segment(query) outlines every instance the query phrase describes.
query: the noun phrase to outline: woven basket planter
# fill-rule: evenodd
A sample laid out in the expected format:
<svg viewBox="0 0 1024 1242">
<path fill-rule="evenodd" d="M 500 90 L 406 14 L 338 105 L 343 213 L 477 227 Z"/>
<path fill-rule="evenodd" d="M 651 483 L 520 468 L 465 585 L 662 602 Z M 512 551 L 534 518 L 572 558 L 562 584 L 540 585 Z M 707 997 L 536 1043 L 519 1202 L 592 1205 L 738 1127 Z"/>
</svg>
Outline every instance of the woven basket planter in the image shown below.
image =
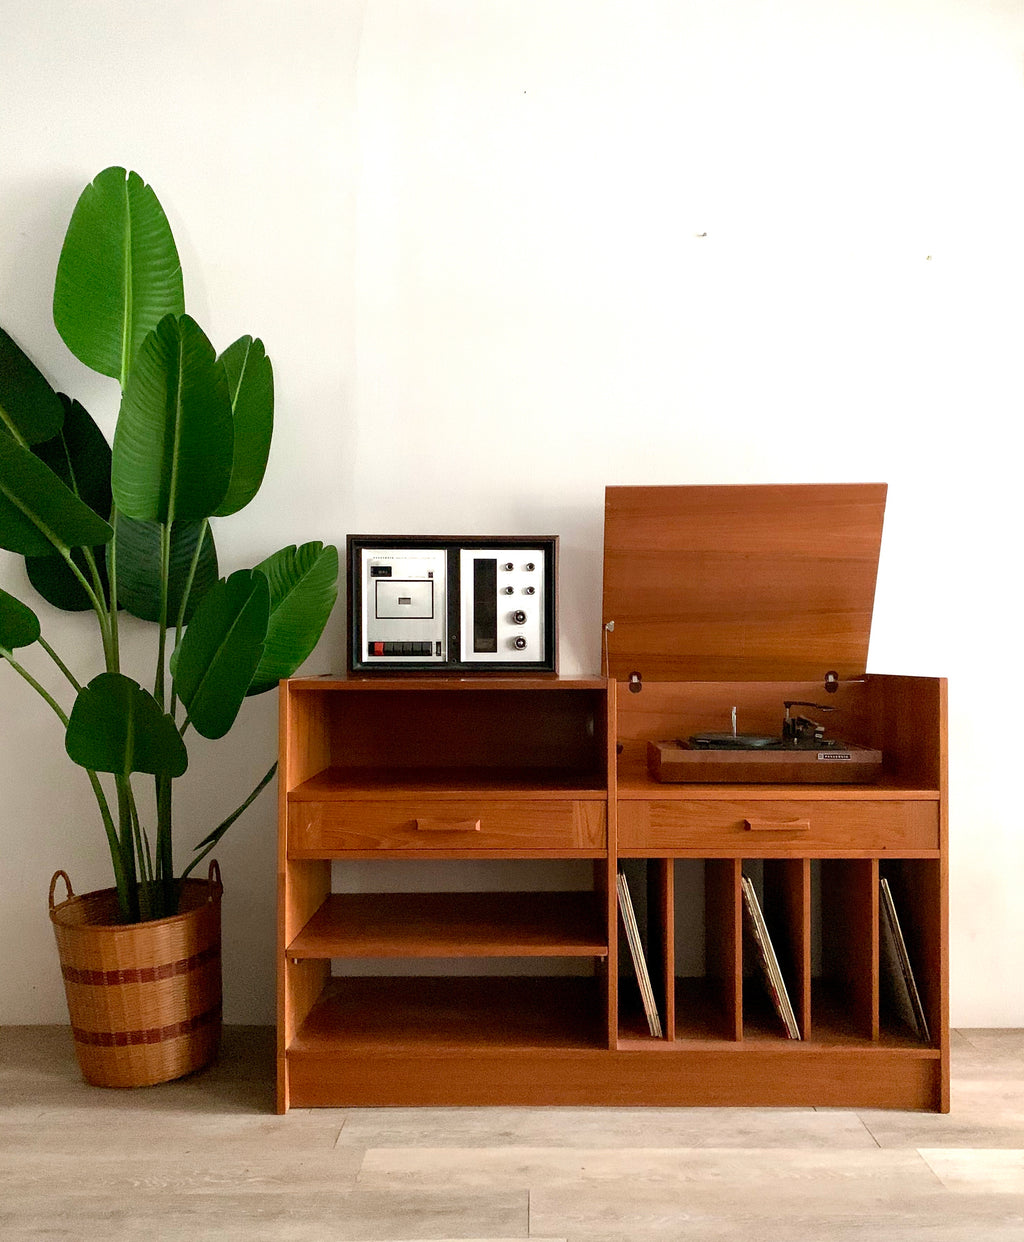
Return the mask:
<svg viewBox="0 0 1024 1242">
<path fill-rule="evenodd" d="M 222 888 L 217 862 L 213 862 L 208 880 L 184 880 L 178 915 L 136 924 L 120 924 L 115 888 L 75 896 L 65 872 L 59 870 L 51 881 L 49 897 L 50 912 L 58 947 L 77 1059 L 85 1080 L 93 1085 L 116 1087 L 145 1086 L 178 1078 L 204 1066 L 216 1055 L 221 1029 L 221 946 L 220 915 Z M 55 905 L 55 888 L 62 877 L 67 887 L 68 898 Z"/>
</svg>

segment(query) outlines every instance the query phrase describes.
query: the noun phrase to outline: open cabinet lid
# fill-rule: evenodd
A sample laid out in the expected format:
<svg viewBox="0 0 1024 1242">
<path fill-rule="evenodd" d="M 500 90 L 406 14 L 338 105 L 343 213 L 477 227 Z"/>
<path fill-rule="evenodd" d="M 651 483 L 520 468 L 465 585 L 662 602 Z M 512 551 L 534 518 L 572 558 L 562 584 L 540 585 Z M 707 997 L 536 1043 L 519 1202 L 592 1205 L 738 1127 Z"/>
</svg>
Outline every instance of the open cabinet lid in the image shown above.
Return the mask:
<svg viewBox="0 0 1024 1242">
<path fill-rule="evenodd" d="M 834 670 L 841 679 L 862 675 L 866 665 L 887 487 L 883 484 L 832 484 L 824 485 L 774 485 L 610 487 L 606 488 L 602 651 L 607 654 L 607 672 L 621 681 L 636 673 L 650 681 L 817 680 Z"/>
</svg>

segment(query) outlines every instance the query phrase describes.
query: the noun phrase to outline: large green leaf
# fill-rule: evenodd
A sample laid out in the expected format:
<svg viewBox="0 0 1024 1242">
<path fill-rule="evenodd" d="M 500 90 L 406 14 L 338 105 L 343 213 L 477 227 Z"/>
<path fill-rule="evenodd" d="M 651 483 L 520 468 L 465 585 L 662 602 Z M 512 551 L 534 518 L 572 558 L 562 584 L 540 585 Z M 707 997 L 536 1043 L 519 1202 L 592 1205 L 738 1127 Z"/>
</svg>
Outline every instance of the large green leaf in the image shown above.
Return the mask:
<svg viewBox="0 0 1024 1242">
<path fill-rule="evenodd" d="M 270 586 L 270 617 L 264 653 L 248 693 L 254 695 L 276 687 L 280 678 L 291 676 L 316 646 L 336 600 L 339 563 L 337 548 L 314 541 L 298 547 L 291 545 L 272 555 L 255 567 L 267 576 Z"/>
<path fill-rule="evenodd" d="M 127 676 L 117 673 L 101 673 L 80 691 L 71 714 L 65 738 L 66 752 L 74 762 L 91 771 L 111 772 L 126 777 L 134 771 L 177 778 L 185 772 L 188 761 L 187 752 L 172 718 L 163 712 L 151 694 Z"/>
<path fill-rule="evenodd" d="M 85 611 L 93 607 L 93 603 L 79 580 L 60 555 L 43 556 L 25 556 L 25 564 L 28 578 L 33 587 L 46 602 L 61 610 L 70 612 Z M 106 571 L 105 550 L 101 547 L 94 549 L 96 567 L 99 574 L 103 598 L 109 606 L 109 584 Z M 92 581 L 91 569 L 87 563 L 84 549 L 74 547 L 70 554 L 72 560 L 87 580 Z"/>
<path fill-rule="evenodd" d="M 34 364 L 5 331 L 0 327 L 0 429 L 17 434 L 29 445 L 51 438 L 59 431 L 63 417 L 63 410 L 55 392 Z"/>
<path fill-rule="evenodd" d="M 245 336 L 232 344 L 221 356 L 220 360 L 225 369 L 231 397 L 234 422 L 234 444 L 231 479 L 227 494 L 215 512 L 217 516 L 225 516 L 235 513 L 248 504 L 258 491 L 263 479 L 269 454 L 273 430 L 274 390 L 272 365 L 260 340 Z"/>
<path fill-rule="evenodd" d="M 0 547 L 28 556 L 50 555 L 55 548 L 64 550 L 79 546 L 94 546 L 108 541 L 112 535 L 111 527 L 68 488 L 43 462 L 8 435 L 0 435 Z"/>
<path fill-rule="evenodd" d="M 168 221 L 155 194 L 137 173 L 115 166 L 102 171 L 81 194 L 68 226 L 56 273 L 53 310 L 56 327 L 70 350 L 86 365 L 125 384 L 135 355 L 145 337 L 166 314 L 183 314 L 184 304 L 181 265 Z"/>
<path fill-rule="evenodd" d="M 34 612 L 26 605 L 0 588 L 0 648 L 9 651 L 35 643 L 40 637 L 40 624 Z"/>
<path fill-rule="evenodd" d="M 117 576 L 118 602 L 131 614 L 144 620 L 158 622 L 160 618 L 160 524 L 119 516 L 117 523 Z M 179 521 L 172 524 L 167 617 L 172 625 L 176 622 L 200 531 L 203 527 L 203 522 Z M 206 525 L 206 533 L 189 596 L 185 619 L 189 620 L 199 602 L 218 579 L 217 557 L 212 531 Z"/>
<path fill-rule="evenodd" d="M 113 445 L 112 479 L 114 499 L 120 511 L 133 518 L 169 523 L 179 519 L 199 520 L 211 516 L 223 500 L 230 480 L 233 445 L 232 413 L 226 375 L 202 329 L 188 316 L 168 316 L 149 334 L 141 346 L 124 393 Z"/>
<path fill-rule="evenodd" d="M 102 431 L 85 408 L 78 401 L 57 393 L 62 410 L 63 423 L 57 434 L 44 442 L 37 443 L 33 451 L 61 480 L 72 491 L 102 518 L 110 516 L 112 502 L 111 485 L 111 450 Z"/>
<path fill-rule="evenodd" d="M 206 738 L 219 738 L 229 730 L 240 708 L 262 655 L 269 617 L 270 594 L 267 576 L 257 570 L 241 570 L 217 582 L 200 603 L 172 658 L 172 666 L 175 688 L 196 730 Z"/>
<path fill-rule="evenodd" d="M 63 426 L 53 438 L 34 446 L 33 451 L 69 489 L 102 518 L 111 512 L 111 489 L 110 484 L 111 452 L 103 433 L 82 405 L 62 394 L 57 394 L 63 411 Z M 81 583 L 62 558 L 51 550 L 50 556 L 26 556 L 26 568 L 30 582 L 39 594 L 53 606 L 66 611 L 84 611 L 93 606 Z M 105 599 L 110 600 L 103 549 L 98 545 L 93 551 Z M 84 549 L 72 549 L 71 557 L 86 578 L 91 577 Z"/>
</svg>

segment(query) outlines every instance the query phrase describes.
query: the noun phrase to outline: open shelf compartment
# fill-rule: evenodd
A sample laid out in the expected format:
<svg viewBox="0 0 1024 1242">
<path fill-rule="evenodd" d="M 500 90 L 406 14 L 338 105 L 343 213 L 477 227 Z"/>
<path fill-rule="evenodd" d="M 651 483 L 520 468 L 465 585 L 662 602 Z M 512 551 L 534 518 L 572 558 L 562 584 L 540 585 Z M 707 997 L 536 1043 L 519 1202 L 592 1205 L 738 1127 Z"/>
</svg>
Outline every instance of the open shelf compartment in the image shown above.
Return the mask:
<svg viewBox="0 0 1024 1242">
<path fill-rule="evenodd" d="M 332 893 L 286 948 L 287 957 L 328 959 L 394 957 L 417 958 L 456 957 L 608 957 L 608 943 L 604 913 L 594 892 L 482 892 Z"/>
<path fill-rule="evenodd" d="M 674 1047 L 742 1043 L 747 1047 L 791 1045 L 841 1048 L 937 1049 L 942 1023 L 939 988 L 935 985 L 941 940 L 936 910 L 940 908 L 940 865 L 933 859 L 766 858 L 636 859 L 624 863 L 639 910 L 645 955 L 663 1025 L 665 1042 Z M 902 917 L 909 956 L 933 1037 L 925 1041 L 888 1006 L 880 944 L 880 876 L 888 876 Z M 765 983 L 760 956 L 745 917 L 742 878 L 751 881 L 801 1037 L 791 1040 Z M 619 927 L 619 1048 L 637 1048 L 660 1043 L 648 1034 L 621 923 Z"/>
<path fill-rule="evenodd" d="M 289 1053 L 327 1052 L 340 1050 L 378 1052 L 444 1050 L 446 1054 L 525 1049 L 598 1049 L 606 1047 L 601 990 L 597 977 L 547 976 L 429 976 L 330 977 L 288 1048 Z"/>
<path fill-rule="evenodd" d="M 494 792 L 511 796 L 602 796 L 606 795 L 610 728 L 607 686 L 603 679 L 523 678 L 515 682 L 493 677 L 446 679 L 357 676 L 346 678 L 292 680 L 283 698 L 282 749 L 287 756 L 287 792 L 291 801 L 315 801 L 361 796 L 393 799 L 425 793 L 456 797 L 463 792 Z"/>
</svg>

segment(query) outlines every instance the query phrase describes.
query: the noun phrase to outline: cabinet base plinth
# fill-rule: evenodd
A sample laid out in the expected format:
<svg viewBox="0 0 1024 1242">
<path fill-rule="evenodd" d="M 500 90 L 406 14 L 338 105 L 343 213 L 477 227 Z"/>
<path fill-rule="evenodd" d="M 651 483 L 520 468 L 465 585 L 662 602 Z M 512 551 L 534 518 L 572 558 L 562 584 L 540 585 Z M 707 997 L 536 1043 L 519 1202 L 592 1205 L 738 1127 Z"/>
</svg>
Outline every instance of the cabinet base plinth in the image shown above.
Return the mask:
<svg viewBox="0 0 1024 1242">
<path fill-rule="evenodd" d="M 778 1051 L 698 1050 L 676 1055 L 671 1052 L 575 1051 L 558 1054 L 546 1052 L 446 1058 L 443 1053 L 339 1056 L 336 1051 L 287 1053 L 281 1071 L 287 1081 L 287 1107 L 490 1106 L 654 1106 L 843 1107 L 943 1111 L 941 1069 L 938 1051 L 905 1052 L 878 1048 L 847 1050 L 786 1047 Z"/>
</svg>

